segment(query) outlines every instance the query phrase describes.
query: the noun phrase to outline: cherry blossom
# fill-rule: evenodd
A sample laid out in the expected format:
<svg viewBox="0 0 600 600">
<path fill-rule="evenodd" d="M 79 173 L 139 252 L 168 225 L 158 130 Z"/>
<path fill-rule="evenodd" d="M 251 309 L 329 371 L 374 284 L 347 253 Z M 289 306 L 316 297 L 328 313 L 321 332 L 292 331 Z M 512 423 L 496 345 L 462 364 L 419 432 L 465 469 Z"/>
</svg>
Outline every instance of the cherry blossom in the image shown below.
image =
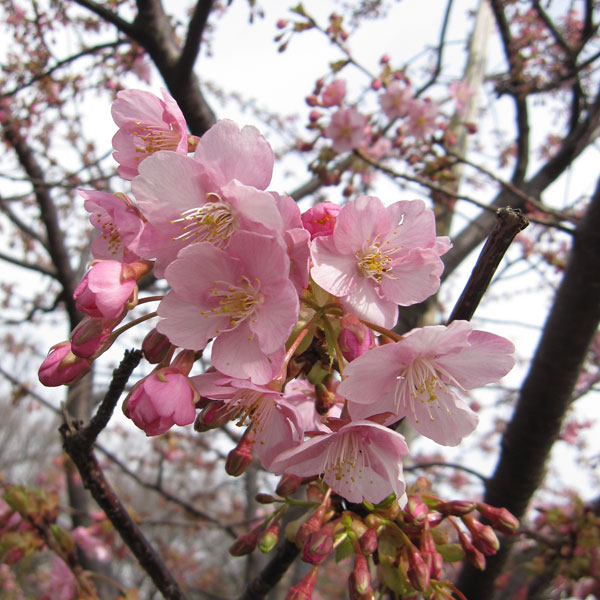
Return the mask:
<svg viewBox="0 0 600 600">
<path fill-rule="evenodd" d="M 70 385 L 78 380 L 91 370 L 91 361 L 77 356 L 71 350 L 71 344 L 68 340 L 52 346 L 47 356 L 39 368 L 38 375 L 40 382 L 47 387 L 53 387 L 63 385 Z"/>
<path fill-rule="evenodd" d="M 340 153 L 348 151 L 358 147 L 366 136 L 365 129 L 367 125 L 367 118 L 361 114 L 354 108 L 344 108 L 338 110 L 332 115 L 330 124 L 323 130 L 323 135 L 328 138 L 332 139 L 332 146 L 335 151 Z"/>
<path fill-rule="evenodd" d="M 165 367 L 157 370 L 137 383 L 124 401 L 123 410 L 126 416 L 132 419 L 135 424 L 149 436 L 160 435 L 176 424 L 181 426 L 191 424 L 195 418 L 195 404 L 199 397 L 189 378 L 176 367 Z"/>
<path fill-rule="evenodd" d="M 452 388 L 467 390 L 496 381 L 508 373 L 514 364 L 514 347 L 511 342 L 497 335 L 473 329 L 469 322 L 455 321 L 447 326 L 432 326 L 411 330 L 399 342 L 374 348 L 351 363 L 344 370 L 345 377 L 337 392 L 349 400 L 349 410 L 352 418 L 359 419 L 382 413 L 394 413 L 395 419 L 404 417 L 423 435 L 443 445 L 454 446 L 477 427 L 478 417 Z"/>
<path fill-rule="evenodd" d="M 344 80 L 336 79 L 325 87 L 321 95 L 322 102 L 322 106 L 327 107 L 336 106 L 340 106 L 342 103 L 346 94 L 346 84 Z"/>
<path fill-rule="evenodd" d="M 386 427 L 367 420 L 358 420 L 343 425 L 336 431 L 317 435 L 297 446 L 280 454 L 271 466 L 271 470 L 277 474 L 283 472 L 303 477 L 321 475 L 330 488 L 351 502 L 362 502 L 363 499 L 369 502 L 378 503 L 394 492 L 403 506 L 406 502 L 405 489 L 401 457 L 408 455 L 408 448 L 402 435 Z"/>
<path fill-rule="evenodd" d="M 98 260 L 115 260 L 126 263 L 139 261 L 140 258 L 136 252 L 139 241 L 145 222 L 138 209 L 128 197 L 122 194 L 111 194 L 106 192 L 91 190 L 79 190 L 79 194 L 85 199 L 84 207 L 90 214 L 90 223 L 101 232 L 92 242 L 91 247 L 92 256 Z"/>
<path fill-rule="evenodd" d="M 147 258 L 156 258 L 155 273 L 162 278 L 166 266 L 174 260 L 180 250 L 191 243 L 205 241 L 224 248 L 237 230 L 249 230 L 261 233 L 283 232 L 283 221 L 273 194 L 264 191 L 271 178 L 273 162 L 272 150 L 266 141 L 254 127 L 245 127 L 240 131 L 232 121 L 220 121 L 200 139 L 194 158 L 171 152 L 158 152 L 140 165 L 140 174 L 133 182 L 132 186 L 138 204 L 148 223 L 140 240 L 139 254 Z"/>
<path fill-rule="evenodd" d="M 399 305 L 406 306 L 422 301 L 437 291 L 443 266 L 439 256 L 450 248 L 448 238 L 436 237 L 433 213 L 419 200 L 397 202 L 387 207 L 376 197 L 362 196 L 343 207 L 338 216 L 333 234 L 313 240 L 311 249 L 314 265 L 310 273 L 315 282 L 325 290 L 340 298 L 344 309 L 367 321 L 390 328 L 396 324 Z"/>
<path fill-rule="evenodd" d="M 298 317 L 299 305 L 298 295 L 289 277 L 289 260 L 285 251 L 275 238 L 249 232 L 238 232 L 233 236 L 227 250 L 223 250 L 205 242 L 193 244 L 180 251 L 178 258 L 167 268 L 166 277 L 172 288 L 159 305 L 158 313 L 163 319 L 157 326 L 158 331 L 168 336 L 172 343 L 182 347 L 197 350 L 204 348 L 210 339 L 215 337 L 211 356 L 213 365 L 220 371 L 232 377 L 247 378 L 258 384 L 268 383 L 275 376 L 282 365 L 285 343 Z"/>
<path fill-rule="evenodd" d="M 312 239 L 322 236 L 327 236 L 332 234 L 335 225 L 336 219 L 343 207 L 330 202 L 322 202 L 302 213 L 302 222 L 304 226 L 310 233 Z"/>
<path fill-rule="evenodd" d="M 114 150 L 113 156 L 119 164 L 118 174 L 129 181 L 137 175 L 139 166 L 147 157 L 160 150 L 171 150 L 184 154 L 188 153 L 188 134 L 185 119 L 175 100 L 163 89 L 163 101 L 151 93 L 140 90 L 125 90 L 118 92 L 116 101 L 112 104 L 112 116 L 119 129 L 113 138 L 112 143 Z"/>
<path fill-rule="evenodd" d="M 413 94 L 409 86 L 405 85 L 395 79 L 390 83 L 385 92 L 380 95 L 379 100 L 381 107 L 383 111 L 389 119 L 403 118 L 407 115 Z"/>
<path fill-rule="evenodd" d="M 436 122 L 439 112 L 437 105 L 432 101 L 413 99 L 409 105 L 408 114 L 408 125 L 407 129 L 409 134 L 421 141 L 433 133 L 437 127 Z"/>
</svg>

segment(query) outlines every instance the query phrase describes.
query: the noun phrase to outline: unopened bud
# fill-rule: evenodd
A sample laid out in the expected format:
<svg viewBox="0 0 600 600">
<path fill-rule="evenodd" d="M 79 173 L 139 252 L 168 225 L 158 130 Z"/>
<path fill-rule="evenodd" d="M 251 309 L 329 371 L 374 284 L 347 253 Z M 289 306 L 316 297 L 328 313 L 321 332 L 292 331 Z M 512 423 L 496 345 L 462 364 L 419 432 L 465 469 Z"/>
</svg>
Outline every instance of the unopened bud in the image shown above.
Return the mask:
<svg viewBox="0 0 600 600">
<path fill-rule="evenodd" d="M 320 564 L 330 555 L 333 550 L 334 544 L 333 534 L 334 530 L 334 523 L 329 523 L 317 531 L 310 534 L 304 544 L 302 554 L 302 559 L 306 562 L 316 565 Z"/>
<path fill-rule="evenodd" d="M 257 526 L 245 534 L 238 537 L 229 549 L 229 553 L 233 556 L 243 556 L 251 553 L 256 548 L 260 536 L 263 531 L 262 526 Z"/>
<path fill-rule="evenodd" d="M 461 517 L 471 512 L 475 509 L 475 503 L 468 501 L 449 501 L 447 502 L 442 502 L 435 506 L 435 510 L 445 516 L 450 516 Z"/>
<path fill-rule="evenodd" d="M 283 29 L 288 25 L 289 21 L 285 19 L 279 19 L 276 23 L 276 27 L 279 29 Z"/>
<path fill-rule="evenodd" d="M 467 534 L 461 531 L 459 534 L 459 540 L 467 559 L 471 565 L 482 571 L 485 569 L 486 563 L 484 554 L 475 548 L 471 540 Z"/>
<path fill-rule="evenodd" d="M 484 518 L 488 520 L 495 529 L 500 532 L 509 535 L 516 533 L 519 527 L 519 520 L 509 511 L 504 507 L 496 508 L 484 503 L 477 504 L 477 509 Z"/>
<path fill-rule="evenodd" d="M 378 545 L 377 530 L 376 528 L 369 528 L 360 536 L 359 541 L 360 547 L 364 554 L 373 554 L 376 550 Z"/>
<path fill-rule="evenodd" d="M 298 476 L 291 474 L 283 474 L 277 486 L 276 491 L 277 495 L 283 498 L 292 495 L 298 491 L 302 482 L 302 478 Z"/>
<path fill-rule="evenodd" d="M 262 553 L 267 554 L 274 548 L 278 541 L 280 529 L 280 524 L 279 520 L 277 520 L 270 524 L 268 528 L 264 531 L 260 537 L 258 548 Z"/>
<path fill-rule="evenodd" d="M 317 581 L 318 571 L 318 567 L 314 566 L 300 581 L 300 582 L 288 590 L 285 600 L 311 600 L 313 591 Z"/>
<path fill-rule="evenodd" d="M 299 528 L 295 539 L 296 543 L 299 547 L 303 546 L 311 533 L 318 531 L 322 526 L 326 508 L 324 505 L 320 505 L 316 510 Z"/>
<path fill-rule="evenodd" d="M 152 364 L 159 364 L 167 355 L 172 346 L 167 336 L 158 332 L 154 327 L 145 337 L 142 343 L 142 352 L 147 361 Z"/>
<path fill-rule="evenodd" d="M 114 340 L 111 335 L 113 328 L 120 320 L 85 317 L 75 328 L 72 332 L 70 337 L 71 345 L 71 350 L 77 357 L 93 360 L 102 354 L 112 345 Z"/>
<path fill-rule="evenodd" d="M 375 78 L 371 83 L 371 89 L 375 91 L 377 91 L 381 88 L 383 84 L 381 78 Z"/>
<path fill-rule="evenodd" d="M 430 570 L 418 549 L 410 542 L 407 547 L 408 561 L 409 565 L 407 573 L 412 586 L 417 590 L 424 591 L 429 587 L 430 579 Z"/>
<path fill-rule="evenodd" d="M 493 529 L 488 525 L 484 525 L 470 515 L 465 515 L 462 519 L 471 534 L 474 546 L 486 555 L 494 555 L 498 550 L 500 545 L 497 537 Z"/>
<path fill-rule="evenodd" d="M 243 474 L 253 460 L 252 448 L 254 443 L 254 437 L 248 428 L 234 449 L 230 451 L 227 457 L 225 465 L 225 469 L 228 474 L 236 477 Z"/>
<path fill-rule="evenodd" d="M 371 576 L 366 557 L 362 553 L 357 553 L 355 557 L 355 561 L 353 570 L 349 579 L 349 590 L 351 598 L 357 594 L 361 596 L 368 593 L 371 589 Z"/>
<path fill-rule="evenodd" d="M 194 423 L 194 429 L 199 432 L 203 432 L 220 427 L 227 423 L 230 419 L 230 412 L 225 409 L 225 404 L 223 401 L 215 400 L 216 401 L 209 400 L 204 407 L 198 414 Z"/>
<path fill-rule="evenodd" d="M 310 106 L 312 107 L 317 106 L 319 105 L 319 101 L 317 96 L 313 94 L 309 94 L 305 99 L 306 103 Z"/>
<path fill-rule="evenodd" d="M 66 341 L 53 346 L 50 350 L 48 355 L 39 368 L 38 375 L 40 382 L 47 387 L 51 387 L 63 385 L 71 385 L 77 381 L 91 370 L 90 360 L 76 356 L 71 350 L 71 346 L 70 342 Z"/>
<path fill-rule="evenodd" d="M 278 500 L 271 495 L 266 493 L 258 493 L 255 497 L 255 501 L 260 504 L 269 504 L 273 503 L 277 501 Z"/>
</svg>

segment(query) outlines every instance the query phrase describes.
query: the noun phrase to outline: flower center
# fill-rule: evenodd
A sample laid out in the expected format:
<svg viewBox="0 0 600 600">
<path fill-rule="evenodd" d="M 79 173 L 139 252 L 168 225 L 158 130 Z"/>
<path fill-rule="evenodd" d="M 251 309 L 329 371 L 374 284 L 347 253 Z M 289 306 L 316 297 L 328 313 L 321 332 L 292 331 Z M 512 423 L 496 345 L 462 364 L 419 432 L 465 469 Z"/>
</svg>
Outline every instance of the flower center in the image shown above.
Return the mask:
<svg viewBox="0 0 600 600">
<path fill-rule="evenodd" d="M 231 205 L 221 200 L 217 194 L 209 193 L 207 197 L 207 203 L 200 207 L 193 208 L 180 213 L 180 218 L 171 221 L 171 223 L 182 223 L 182 233 L 178 236 L 174 237 L 173 240 L 181 240 L 187 242 L 197 242 L 206 241 L 220 248 L 226 247 L 238 224 Z"/>
<path fill-rule="evenodd" d="M 392 246 L 389 240 L 383 242 L 378 235 L 373 243 L 369 238 L 367 241 L 370 245 L 355 253 L 360 274 L 364 277 L 369 278 L 380 284 L 385 276 L 392 279 L 398 279 L 393 274 L 393 255 L 399 250 L 399 246 Z M 394 234 L 398 233 L 394 231 Z"/>
<path fill-rule="evenodd" d="M 118 254 L 121 247 L 121 239 L 119 233 L 112 220 L 102 220 L 103 214 L 99 212 L 94 215 L 96 222 L 96 228 L 100 229 L 100 234 L 106 242 L 108 251 L 114 255 Z"/>
<path fill-rule="evenodd" d="M 227 316 L 229 320 L 229 326 L 225 331 L 233 329 L 241 322 L 253 315 L 256 310 L 262 303 L 264 298 L 260 290 L 260 282 L 257 278 L 253 282 L 244 275 L 239 285 L 232 285 L 231 283 L 220 281 L 213 282 L 213 286 L 209 291 L 212 296 L 216 301 L 216 305 L 207 313 L 202 310 L 200 314 L 206 318 L 210 316 L 216 316 L 220 317 Z M 217 334 L 221 332 L 217 330 Z"/>
<path fill-rule="evenodd" d="M 335 441 L 329 445 L 324 462 L 323 474 L 325 479 L 329 476 L 333 476 L 337 482 L 346 478 L 352 483 L 361 478 L 365 469 L 369 467 L 369 463 L 365 452 L 362 446 L 363 439 L 354 433 L 348 433 L 335 436 Z"/>
<path fill-rule="evenodd" d="M 178 126 L 174 124 L 169 126 L 166 124 L 162 126 L 147 124 L 143 124 L 140 122 L 136 122 L 136 129 L 131 133 L 139 139 L 140 145 L 136 148 L 136 152 L 145 155 L 142 157 L 135 157 L 138 162 L 150 155 L 161 150 L 165 150 L 176 151 L 180 138 L 180 134 Z"/>
</svg>

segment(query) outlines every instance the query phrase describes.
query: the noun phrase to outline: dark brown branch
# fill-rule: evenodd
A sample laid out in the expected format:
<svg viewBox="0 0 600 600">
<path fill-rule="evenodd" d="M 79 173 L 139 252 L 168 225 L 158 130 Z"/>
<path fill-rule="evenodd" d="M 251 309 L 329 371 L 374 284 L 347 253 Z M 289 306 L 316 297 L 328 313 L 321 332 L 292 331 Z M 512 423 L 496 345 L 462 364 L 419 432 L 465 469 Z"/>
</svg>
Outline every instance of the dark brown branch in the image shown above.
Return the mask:
<svg viewBox="0 0 600 600">
<path fill-rule="evenodd" d="M 93 444 L 99 432 L 107 423 L 129 377 L 141 358 L 141 351 L 127 352 L 119 367 L 114 372 L 112 382 L 98 411 L 88 426 L 82 429 L 80 423 L 64 423 L 59 430 L 63 440 L 64 449 L 76 466 L 86 489 L 88 489 L 145 571 L 151 578 L 164 597 L 170 600 L 185 600 L 185 596 L 170 572 L 133 520 L 106 479 L 93 453 Z"/>
<path fill-rule="evenodd" d="M 76 3 L 92 12 L 102 19 L 114 25 L 118 30 L 131 37 L 134 32 L 134 28 L 132 24 L 119 17 L 116 13 L 106 8 L 101 4 L 92 0 L 75 0 Z"/>
<path fill-rule="evenodd" d="M 177 66 L 180 76 L 187 77 L 192 71 L 201 46 L 202 36 L 207 24 L 209 15 L 213 4 L 213 0 L 198 0 L 188 26 L 185 42 L 179 57 Z"/>
<path fill-rule="evenodd" d="M 275 555 L 260 574 L 248 584 L 244 591 L 238 600 L 263 600 L 268 593 L 273 589 L 285 574 L 299 554 L 299 550 L 297 546 L 286 539 L 277 549 Z"/>
<path fill-rule="evenodd" d="M 1 252 L 0 253 L 0 260 L 2 260 L 23 268 L 31 270 L 36 271 L 45 275 L 56 278 L 56 273 L 54 270 L 47 268 L 40 264 L 26 262 L 26 261 L 15 258 Z"/>
<path fill-rule="evenodd" d="M 528 226 L 528 222 L 521 212 L 508 208 L 504 208 L 497 211 L 496 225 L 486 242 L 468 281 L 448 320 L 449 323 L 455 320 L 470 320 L 479 304 L 508 248 L 517 234 Z"/>
<path fill-rule="evenodd" d="M 501 454 L 495 472 L 486 487 L 485 502 L 495 506 L 504 506 L 518 518 L 522 517 L 533 494 L 539 486 L 544 476 L 545 464 L 553 444 L 558 438 L 564 416 L 571 404 L 576 383 L 590 344 L 600 323 L 600 184 L 599 180 L 590 206 L 574 237 L 572 252 L 529 370 L 520 392 L 516 409 L 503 437 Z M 468 598 L 490 598 L 495 579 L 505 565 L 511 544 L 505 543 L 499 554 L 489 558 L 487 569 L 483 573 L 465 566 L 459 581 L 459 587 Z"/>
<path fill-rule="evenodd" d="M 0 196 L 0 209 L 6 216 L 22 233 L 41 244 L 46 250 L 49 250 L 47 243 L 43 236 L 32 228 L 17 215 L 12 210 L 8 204 L 5 197 Z"/>
</svg>

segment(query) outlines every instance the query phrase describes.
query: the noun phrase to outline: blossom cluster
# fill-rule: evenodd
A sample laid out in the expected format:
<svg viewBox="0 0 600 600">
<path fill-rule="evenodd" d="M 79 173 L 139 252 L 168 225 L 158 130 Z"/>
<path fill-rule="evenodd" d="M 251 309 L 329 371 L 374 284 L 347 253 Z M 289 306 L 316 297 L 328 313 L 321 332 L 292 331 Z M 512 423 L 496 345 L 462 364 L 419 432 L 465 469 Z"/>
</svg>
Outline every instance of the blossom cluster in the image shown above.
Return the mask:
<svg viewBox="0 0 600 600">
<path fill-rule="evenodd" d="M 162 100 L 145 91 L 120 91 L 112 109 L 119 129 L 113 140 L 120 175 L 131 183 L 132 196 L 89 190 L 80 191 L 92 224 L 99 232 L 92 245 L 93 263 L 74 293 L 77 308 L 86 315 L 67 341 L 55 345 L 38 371 L 44 385 L 70 385 L 89 371 L 92 363 L 128 328 L 152 318 L 158 320 L 141 347 L 154 370 L 135 384 L 124 402 L 124 414 L 151 437 L 193 422 L 198 433 L 234 421 L 246 428 L 237 447 L 229 455 L 225 469 L 232 475 L 241 474 L 255 455 L 266 469 L 278 475 L 320 479 L 347 501 L 378 503 L 394 493 L 401 506 L 407 502 L 401 460 L 410 452 L 405 440 L 392 426 L 405 418 L 419 433 L 445 445 L 456 445 L 476 428 L 477 418 L 460 393 L 498 380 L 512 368 L 514 347 L 507 339 L 474 329 L 465 321 L 419 328 L 401 336 L 392 332 L 400 307 L 422 302 L 437 292 L 443 267 L 441 256 L 452 247 L 448 238 L 436 235 L 434 214 L 421 200 L 399 201 L 387 205 L 375 196 L 361 196 L 341 206 L 324 202 L 302 213 L 292 198 L 268 190 L 274 166 L 273 151 L 256 128 L 220 120 L 200 138 L 188 135 L 184 117 L 174 100 L 164 91 Z M 163 296 L 140 297 L 138 282 L 149 274 L 165 280 L 169 291 Z M 381 104 L 387 112 L 397 111 L 402 90 L 389 89 Z M 322 102 L 333 107 L 343 95 L 340 86 L 324 90 Z M 157 302 L 157 311 L 135 318 L 136 306 Z M 210 368 L 197 374 L 199 353 L 210 356 Z"/>
</svg>

